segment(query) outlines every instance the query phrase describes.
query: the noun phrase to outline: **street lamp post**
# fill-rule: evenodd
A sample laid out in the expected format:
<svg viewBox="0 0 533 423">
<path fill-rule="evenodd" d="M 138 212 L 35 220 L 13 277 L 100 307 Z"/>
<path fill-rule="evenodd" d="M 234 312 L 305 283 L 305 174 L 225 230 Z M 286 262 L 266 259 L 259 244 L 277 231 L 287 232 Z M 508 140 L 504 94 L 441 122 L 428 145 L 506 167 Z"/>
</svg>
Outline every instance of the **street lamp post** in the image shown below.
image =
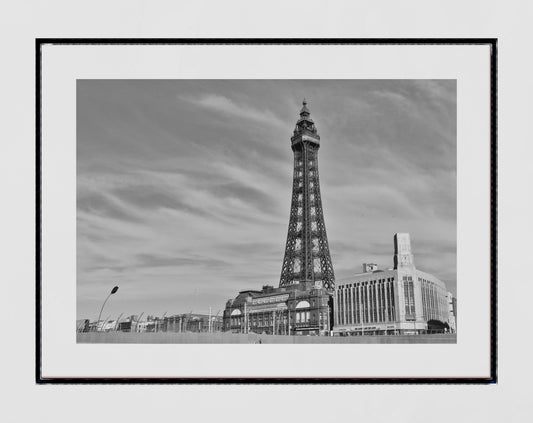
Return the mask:
<svg viewBox="0 0 533 423">
<path fill-rule="evenodd" d="M 106 298 L 101 308 L 98 319 L 96 325 L 96 330 L 98 330 L 98 326 L 101 316 L 103 310 L 106 303 L 111 295 L 116 293 L 118 291 L 119 287 L 118 286 L 114 286 L 110 293 Z"/>
<path fill-rule="evenodd" d="M 142 317 L 144 313 L 144 310 L 139 316 L 137 321 L 135 325 L 135 332 L 140 332 L 139 327 L 140 322 Z M 148 325 L 145 325 L 145 329 L 146 327 Z M 130 327 L 130 331 L 131 333 L 131 329 Z"/>
<path fill-rule="evenodd" d="M 114 331 L 117 331 L 118 329 L 120 318 L 122 317 L 123 313 L 121 313 L 117 319 L 114 329 Z"/>
</svg>

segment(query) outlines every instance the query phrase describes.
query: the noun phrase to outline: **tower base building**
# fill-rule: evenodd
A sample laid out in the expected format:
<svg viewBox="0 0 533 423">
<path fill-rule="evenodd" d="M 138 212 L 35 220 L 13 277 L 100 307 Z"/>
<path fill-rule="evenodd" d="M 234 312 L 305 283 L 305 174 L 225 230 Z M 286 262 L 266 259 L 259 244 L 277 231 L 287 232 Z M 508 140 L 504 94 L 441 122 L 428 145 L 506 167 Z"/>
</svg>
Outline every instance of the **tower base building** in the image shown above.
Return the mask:
<svg viewBox="0 0 533 423">
<path fill-rule="evenodd" d="M 223 330 L 227 332 L 240 333 L 250 333 L 280 335 L 329 335 L 333 324 L 331 301 L 331 295 L 323 288 L 307 283 L 301 283 L 283 287 L 275 288 L 269 285 L 264 286 L 261 290 L 251 290 L 241 291 L 237 297 L 227 302 L 223 316 Z"/>
</svg>

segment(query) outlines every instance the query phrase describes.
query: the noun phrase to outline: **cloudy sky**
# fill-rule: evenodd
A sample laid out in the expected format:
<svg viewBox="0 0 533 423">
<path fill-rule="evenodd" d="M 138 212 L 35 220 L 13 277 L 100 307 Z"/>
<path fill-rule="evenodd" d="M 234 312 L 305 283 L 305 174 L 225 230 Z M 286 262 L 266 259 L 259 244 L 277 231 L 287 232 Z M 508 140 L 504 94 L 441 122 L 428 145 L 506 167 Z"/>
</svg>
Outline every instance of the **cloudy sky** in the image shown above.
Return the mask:
<svg viewBox="0 0 533 423">
<path fill-rule="evenodd" d="M 96 319 L 103 299 L 115 284 L 121 287 L 108 303 L 103 317 L 144 313 L 155 315 L 223 310 L 225 301 L 245 289 L 257 289 L 266 283 L 278 286 L 287 232 L 292 184 L 292 155 L 290 140 L 304 96 L 321 137 L 319 157 L 320 181 L 325 220 L 336 279 L 340 282 L 361 271 L 362 262 L 374 262 L 385 268 L 392 267 L 394 232 L 410 232 L 416 267 L 438 276 L 456 293 L 456 84 L 454 80 L 259 80 L 78 80 L 77 85 L 77 317 Z"/>
</svg>

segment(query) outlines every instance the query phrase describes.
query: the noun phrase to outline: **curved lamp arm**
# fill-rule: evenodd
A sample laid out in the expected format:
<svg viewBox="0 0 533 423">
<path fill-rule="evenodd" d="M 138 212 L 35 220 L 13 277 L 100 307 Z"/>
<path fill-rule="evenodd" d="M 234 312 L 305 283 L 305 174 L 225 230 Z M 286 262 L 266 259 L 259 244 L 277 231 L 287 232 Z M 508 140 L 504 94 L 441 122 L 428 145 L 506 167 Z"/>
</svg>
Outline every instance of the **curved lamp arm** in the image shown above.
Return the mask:
<svg viewBox="0 0 533 423">
<path fill-rule="evenodd" d="M 96 330 L 98 330 L 98 326 L 101 316 L 103 310 L 106 303 L 111 295 L 116 293 L 118 291 L 119 287 L 118 286 L 114 286 L 110 293 L 106 298 L 101 308 L 98 319 L 96 325 Z"/>
</svg>

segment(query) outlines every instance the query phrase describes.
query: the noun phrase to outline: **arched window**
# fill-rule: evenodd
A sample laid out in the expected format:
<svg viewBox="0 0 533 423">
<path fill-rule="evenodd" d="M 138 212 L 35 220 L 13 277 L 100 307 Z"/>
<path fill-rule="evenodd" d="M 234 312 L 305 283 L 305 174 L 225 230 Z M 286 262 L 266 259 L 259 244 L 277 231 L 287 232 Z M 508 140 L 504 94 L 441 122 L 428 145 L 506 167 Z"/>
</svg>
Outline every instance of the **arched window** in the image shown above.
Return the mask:
<svg viewBox="0 0 533 423">
<path fill-rule="evenodd" d="M 238 309 L 234 309 L 231 314 L 231 316 L 239 316 L 241 315 L 241 311 Z"/>
<path fill-rule="evenodd" d="M 296 305 L 296 309 L 307 308 L 311 307 L 308 301 L 301 301 Z"/>
</svg>

